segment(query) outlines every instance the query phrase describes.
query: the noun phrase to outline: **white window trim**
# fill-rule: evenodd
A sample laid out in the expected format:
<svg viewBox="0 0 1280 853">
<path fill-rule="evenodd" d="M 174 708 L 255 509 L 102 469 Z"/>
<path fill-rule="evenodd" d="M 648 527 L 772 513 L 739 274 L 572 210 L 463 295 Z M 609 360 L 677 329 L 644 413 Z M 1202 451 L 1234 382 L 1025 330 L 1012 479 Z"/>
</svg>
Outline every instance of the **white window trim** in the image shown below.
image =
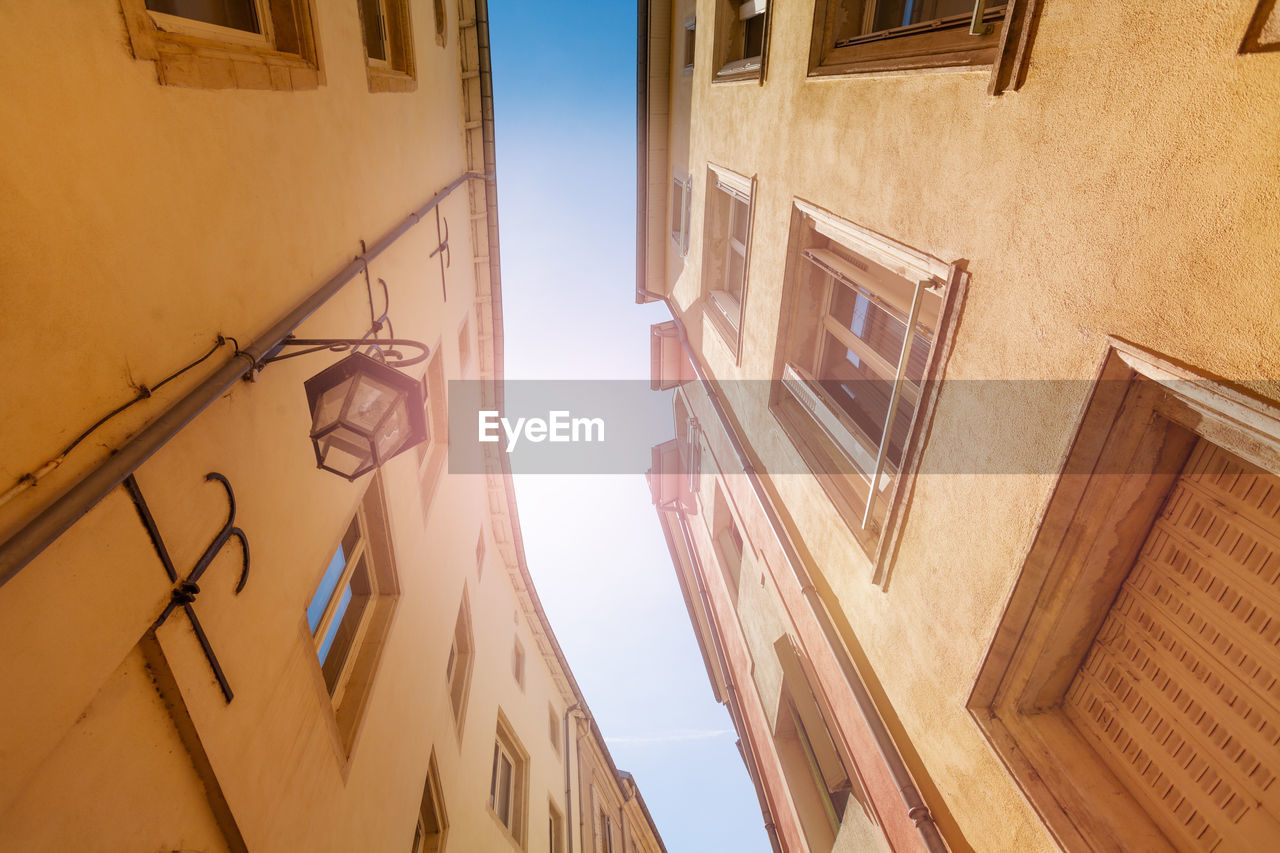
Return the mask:
<svg viewBox="0 0 1280 853">
<path fill-rule="evenodd" d="M 718 184 L 727 191 L 741 196 L 744 201 L 750 204 L 754 179 L 713 163 L 708 163 L 708 167 L 715 175 Z"/>
<path fill-rule="evenodd" d="M 806 201 L 797 198 L 792 201 L 800 212 L 811 219 L 815 230 L 912 282 L 935 279 L 945 282 L 949 277 L 951 265 L 937 258 L 912 249 L 868 229 L 858 226 Z"/>
</svg>

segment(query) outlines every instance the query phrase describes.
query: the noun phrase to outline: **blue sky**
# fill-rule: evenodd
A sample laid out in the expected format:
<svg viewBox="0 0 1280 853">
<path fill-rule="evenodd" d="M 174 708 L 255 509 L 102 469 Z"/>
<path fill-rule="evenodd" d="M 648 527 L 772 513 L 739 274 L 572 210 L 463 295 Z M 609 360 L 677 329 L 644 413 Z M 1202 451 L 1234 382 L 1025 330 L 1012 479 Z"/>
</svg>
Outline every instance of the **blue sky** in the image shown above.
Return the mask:
<svg viewBox="0 0 1280 853">
<path fill-rule="evenodd" d="M 493 60 L 507 377 L 533 379 L 648 379 L 648 326 L 665 318 L 664 307 L 634 305 L 635 193 L 635 6 L 629 3 L 569 2 L 534 3 L 492 0 L 490 7 Z M 755 796 L 739 755 L 727 711 L 714 701 L 644 479 L 640 476 L 543 476 L 516 477 L 516 489 L 529 564 L 548 615 L 619 767 L 633 772 L 670 853 L 750 853 L 769 850 Z"/>
</svg>

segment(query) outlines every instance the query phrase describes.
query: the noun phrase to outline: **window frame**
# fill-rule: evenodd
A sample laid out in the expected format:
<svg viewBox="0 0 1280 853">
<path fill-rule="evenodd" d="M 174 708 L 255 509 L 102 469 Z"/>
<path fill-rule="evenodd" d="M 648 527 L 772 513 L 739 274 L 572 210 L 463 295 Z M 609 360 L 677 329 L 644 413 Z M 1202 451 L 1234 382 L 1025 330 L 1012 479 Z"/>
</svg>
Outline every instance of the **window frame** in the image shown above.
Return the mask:
<svg viewBox="0 0 1280 853">
<path fill-rule="evenodd" d="M 672 243 L 681 259 L 686 258 L 689 250 L 690 241 L 693 187 L 691 176 L 674 173 L 672 180 L 672 203 L 670 207 L 671 223 L 670 234 Z M 678 208 L 676 202 L 677 193 L 679 197 Z M 677 214 L 680 221 L 677 225 Z"/>
<path fill-rule="evenodd" d="M 716 24 L 713 84 L 740 82 L 754 82 L 762 84 L 765 78 L 770 36 L 772 7 L 770 0 L 715 0 Z M 759 54 L 746 56 L 750 20 L 760 19 L 761 50 Z"/>
<path fill-rule="evenodd" d="M 741 330 L 746 316 L 745 307 L 749 293 L 751 249 L 753 233 L 756 180 L 715 164 L 709 164 L 703 230 L 701 289 L 704 315 L 717 330 L 732 354 L 736 364 L 741 358 Z M 730 253 L 738 254 L 741 259 L 742 276 L 739 293 L 735 294 L 729 290 Z M 734 212 L 739 206 L 745 208 L 743 214 L 746 218 L 745 240 L 739 242 L 733 234 Z"/>
<path fill-rule="evenodd" d="M 428 769 L 418 816 L 415 838 L 412 853 L 442 853 L 446 848 L 449 825 L 435 753 L 433 749 L 429 759 Z M 433 833 L 428 824 L 429 819 L 428 808 L 434 816 L 437 828 Z M 436 835 L 434 846 L 428 847 L 432 834 Z"/>
<path fill-rule="evenodd" d="M 549 798 L 548 805 L 548 815 L 549 853 L 564 853 L 565 843 L 565 820 L 562 812 L 554 801 Z"/>
<path fill-rule="evenodd" d="M 155 63 L 159 85 L 214 89 L 234 88 L 288 91 L 316 89 L 325 82 L 317 45 L 313 0 L 253 0 L 261 32 L 257 34 L 145 8 L 147 0 L 119 0 L 134 58 Z"/>
<path fill-rule="evenodd" d="M 392 92 L 411 92 L 417 89 L 415 52 L 412 34 L 411 3 L 407 0 L 354 0 L 361 34 L 361 50 L 364 54 L 369 91 L 373 93 Z M 368 34 L 365 28 L 365 18 L 363 7 L 365 3 L 373 4 L 377 12 L 380 28 L 379 38 L 386 58 L 368 56 Z"/>
<path fill-rule="evenodd" d="M 954 338 L 968 277 L 958 264 L 949 264 L 843 219 L 808 202 L 794 198 L 782 302 L 785 319 L 776 355 L 770 410 L 873 564 L 872 581 L 883 586 L 904 523 L 916 472 L 937 401 L 937 395 Z M 896 413 L 890 430 L 883 429 L 871 453 L 857 434 L 862 432 L 811 373 L 819 353 L 815 343 L 826 334 L 832 280 L 825 285 L 828 294 L 815 301 L 810 282 L 812 260 L 804 255 L 815 241 L 825 240 L 905 281 L 906 286 L 940 293 L 931 346 L 918 383 L 895 371 L 895 385 L 916 384 L 910 422 L 900 431 Z M 895 467 L 886 464 L 894 437 L 901 436 L 901 462 Z M 881 289 L 878 298 L 890 305 L 889 291 Z M 874 291 L 878 287 L 867 279 L 862 283 Z M 901 391 L 889 401 L 900 401 Z"/>
<path fill-rule="evenodd" d="M 322 695 L 340 757 L 346 759 L 353 752 L 383 652 L 396 614 L 400 590 L 388 523 L 388 513 L 380 475 L 375 475 L 334 545 L 303 610 L 300 627 L 307 641 L 318 690 Z M 342 599 L 362 560 L 369 578 L 370 592 L 332 680 L 326 671 L 334 651 L 332 644 L 325 659 L 320 659 L 320 650 L 331 628 L 342 631 L 341 619 L 334 625 Z M 315 628 L 311 627 L 308 614 L 323 588 L 330 569 L 347 533 L 354 525 L 360 532 L 360 541 L 354 557 L 348 555 L 343 569 L 330 592 Z"/>
<path fill-rule="evenodd" d="M 525 690 L 526 656 L 525 648 L 518 637 L 513 639 L 512 654 L 512 672 L 514 680 L 522 692 Z"/>
<path fill-rule="evenodd" d="M 993 66 L 987 92 L 993 95 L 1019 88 L 1025 77 L 1027 59 L 1042 0 L 1007 0 L 1003 7 L 986 10 L 981 22 L 987 31 L 980 35 L 971 35 L 972 16 L 951 16 L 957 22 L 952 26 L 934 27 L 923 24 L 898 29 L 900 33 L 888 36 L 893 30 L 869 32 L 839 44 L 833 32 L 842 0 L 818 0 L 815 4 L 808 70 L 808 77 L 839 76 L 881 72 Z"/>
<path fill-rule="evenodd" d="M 1171 489 L 1175 486 L 1191 448 L 1200 437 L 1269 472 L 1280 472 L 1280 405 L 1244 394 L 1217 379 L 1193 371 L 1132 344 L 1111 338 L 1067 455 L 966 703 L 969 713 L 1059 845 L 1066 851 L 1156 849 L 1168 838 L 1062 711 L 1062 697 L 1089 649 Z"/>
<path fill-rule="evenodd" d="M 692 13 L 685 18 L 683 26 L 684 31 L 683 46 L 684 60 L 682 70 L 683 75 L 688 76 L 693 74 L 696 62 L 696 14 Z"/>
<path fill-rule="evenodd" d="M 528 755 L 521 746 L 504 714 L 499 709 L 496 731 L 488 808 L 491 815 L 521 849 L 525 848 L 525 831 L 527 827 L 528 805 Z M 511 768 L 507 798 L 510 811 L 505 818 L 498 810 L 499 760 L 506 757 Z"/>
<path fill-rule="evenodd" d="M 416 449 L 423 522 L 428 522 L 435 492 L 446 464 L 448 453 L 448 431 L 447 390 L 441 344 L 437 341 L 428 360 L 420 382 L 423 390 L 427 436 L 426 440 L 418 444 Z"/>
<path fill-rule="evenodd" d="M 464 726 L 475 653 L 474 629 L 472 622 L 467 591 L 464 585 L 445 669 L 446 692 L 454 719 L 455 732 L 460 741 Z"/>
</svg>

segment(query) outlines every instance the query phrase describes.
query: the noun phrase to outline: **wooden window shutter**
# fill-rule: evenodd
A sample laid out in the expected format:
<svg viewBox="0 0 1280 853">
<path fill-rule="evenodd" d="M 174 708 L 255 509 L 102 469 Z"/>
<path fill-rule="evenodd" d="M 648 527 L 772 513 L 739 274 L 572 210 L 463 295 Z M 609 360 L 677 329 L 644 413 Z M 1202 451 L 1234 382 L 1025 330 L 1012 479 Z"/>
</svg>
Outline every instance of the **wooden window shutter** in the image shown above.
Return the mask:
<svg viewBox="0 0 1280 853">
<path fill-rule="evenodd" d="M 1179 850 L 1268 850 L 1280 836 L 1280 787 L 1274 779 L 1280 765 L 1280 516 L 1280 479 L 1201 439 L 1180 475 L 1064 699 L 1064 711 Z"/>
</svg>

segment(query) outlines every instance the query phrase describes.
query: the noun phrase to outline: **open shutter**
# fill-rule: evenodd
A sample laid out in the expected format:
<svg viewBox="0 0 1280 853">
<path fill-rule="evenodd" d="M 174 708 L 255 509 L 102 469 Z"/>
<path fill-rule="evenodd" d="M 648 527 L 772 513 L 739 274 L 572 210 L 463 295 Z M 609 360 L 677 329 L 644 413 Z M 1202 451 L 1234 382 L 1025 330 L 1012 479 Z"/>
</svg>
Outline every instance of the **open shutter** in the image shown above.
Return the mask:
<svg viewBox="0 0 1280 853">
<path fill-rule="evenodd" d="M 1280 763 L 1280 479 L 1203 440 L 1194 449 L 1064 699 L 1064 709 L 1107 763 L 1180 850 L 1271 850 L 1280 836 L 1280 784 L 1274 784 Z"/>
</svg>

